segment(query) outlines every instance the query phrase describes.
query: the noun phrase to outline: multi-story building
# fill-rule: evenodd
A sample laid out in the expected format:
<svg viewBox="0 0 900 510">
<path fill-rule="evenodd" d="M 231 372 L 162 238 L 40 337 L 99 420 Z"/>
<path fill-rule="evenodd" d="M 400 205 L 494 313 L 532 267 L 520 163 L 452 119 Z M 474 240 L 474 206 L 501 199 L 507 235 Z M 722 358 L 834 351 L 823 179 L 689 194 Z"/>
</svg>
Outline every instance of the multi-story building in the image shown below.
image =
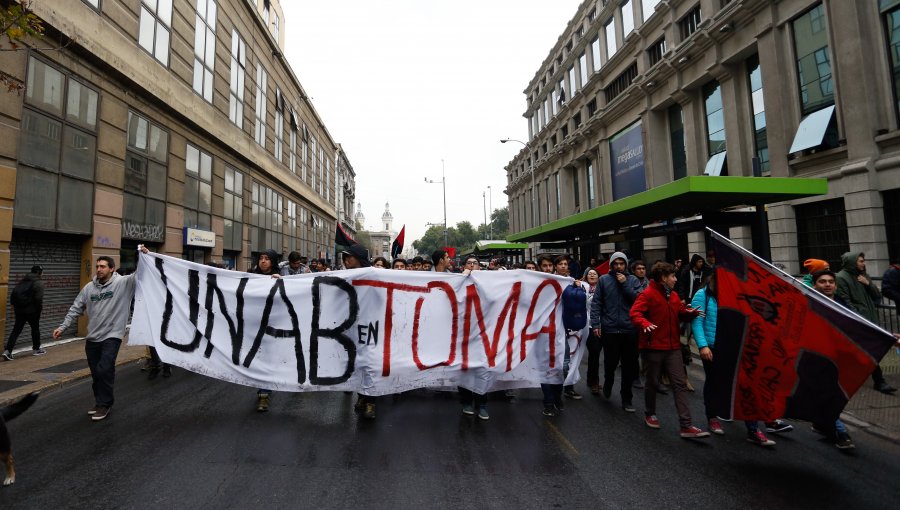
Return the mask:
<svg viewBox="0 0 900 510">
<path fill-rule="evenodd" d="M 529 138 L 507 168 L 511 240 L 531 242 L 531 252 L 555 249 L 573 252 L 584 259 L 624 247 L 650 261 L 704 253 L 704 225 L 712 225 L 795 274 L 806 257 L 824 258 L 836 268 L 841 253 L 854 248 L 865 252 L 873 275 L 885 270 L 888 259 L 900 256 L 900 0 L 783 0 L 584 0 L 526 89 Z"/>
<path fill-rule="evenodd" d="M 331 257 L 338 203 L 342 198 L 337 182 L 338 148 L 283 55 L 284 19 L 278 2 L 265 0 L 72 0 L 31 3 L 45 30 L 44 37 L 19 41 L 21 51 L 0 52 L 3 71 L 23 92 L 0 95 L 0 264 L 1 300 L 5 302 L 7 284 L 12 285 L 34 264 L 43 264 L 47 292 L 42 323 L 46 334 L 57 324 L 82 285 L 90 279 L 95 257 L 110 254 L 125 271 L 135 267 L 137 244 L 147 244 L 157 252 L 205 263 L 219 262 L 242 271 L 251 268 L 257 253 L 270 248 L 284 254 L 295 249 L 310 257 Z M 346 189 L 354 190 L 352 169 L 344 176 Z"/>
<path fill-rule="evenodd" d="M 356 232 L 356 223 L 354 211 L 355 197 L 355 171 L 350 163 L 346 152 L 340 144 L 338 144 L 337 155 L 337 170 L 336 195 L 338 200 L 337 211 L 338 220 L 341 224 L 346 232 L 353 236 Z"/>
</svg>

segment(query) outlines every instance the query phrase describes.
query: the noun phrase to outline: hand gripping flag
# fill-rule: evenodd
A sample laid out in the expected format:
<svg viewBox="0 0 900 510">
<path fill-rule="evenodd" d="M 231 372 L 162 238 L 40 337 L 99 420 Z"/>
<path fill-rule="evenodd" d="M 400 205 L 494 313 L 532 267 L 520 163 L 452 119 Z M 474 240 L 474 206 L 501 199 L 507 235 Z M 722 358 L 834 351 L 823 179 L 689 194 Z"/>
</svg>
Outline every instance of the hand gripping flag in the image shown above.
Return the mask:
<svg viewBox="0 0 900 510">
<path fill-rule="evenodd" d="M 353 245 L 358 244 L 342 227 L 341 223 L 337 221 L 336 225 L 335 244 L 341 246 L 348 247 Z"/>
<path fill-rule="evenodd" d="M 895 341 L 891 334 L 718 234 L 710 230 L 717 256 L 718 311 L 713 375 L 706 380 L 713 385 L 709 404 L 714 414 L 745 420 L 772 420 L 783 417 L 796 418 L 824 424 L 833 423 L 855 392 L 862 386 Z"/>
<path fill-rule="evenodd" d="M 405 224 L 393 242 L 391 248 L 391 258 L 395 259 L 399 256 L 403 249 L 404 245 L 405 229 Z"/>
</svg>

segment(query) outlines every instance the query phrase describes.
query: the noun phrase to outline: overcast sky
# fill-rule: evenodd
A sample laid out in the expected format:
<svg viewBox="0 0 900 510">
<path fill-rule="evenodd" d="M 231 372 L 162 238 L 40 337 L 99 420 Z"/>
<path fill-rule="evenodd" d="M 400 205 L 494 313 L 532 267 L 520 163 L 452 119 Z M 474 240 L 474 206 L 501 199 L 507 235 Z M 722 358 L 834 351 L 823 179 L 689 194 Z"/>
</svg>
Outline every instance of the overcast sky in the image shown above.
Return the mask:
<svg viewBox="0 0 900 510">
<path fill-rule="evenodd" d="M 343 146 L 356 173 L 357 202 L 361 202 L 367 228 L 378 230 L 385 202 L 389 202 L 396 232 L 406 223 L 406 246 L 426 232 L 427 223 L 443 223 L 442 186 L 424 182 L 426 177 L 440 181 L 443 161 L 446 174 L 448 227 L 466 219 L 476 226 L 484 222 L 483 193 L 488 193 L 493 209 L 507 205 L 505 166 L 522 147 L 515 143 L 500 144 L 501 137 L 527 141 L 526 98 L 523 92 L 576 11 L 581 0 L 350 0 L 313 2 L 282 0 L 287 58 L 333 138 Z"/>
</svg>

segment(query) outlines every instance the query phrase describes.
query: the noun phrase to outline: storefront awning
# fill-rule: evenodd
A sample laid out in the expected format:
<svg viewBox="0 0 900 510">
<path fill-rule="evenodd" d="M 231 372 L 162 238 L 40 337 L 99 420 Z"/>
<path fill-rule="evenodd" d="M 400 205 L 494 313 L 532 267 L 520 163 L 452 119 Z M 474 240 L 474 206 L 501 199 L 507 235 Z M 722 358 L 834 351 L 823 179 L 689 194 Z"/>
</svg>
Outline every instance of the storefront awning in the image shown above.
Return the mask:
<svg viewBox="0 0 900 510">
<path fill-rule="evenodd" d="M 527 243 L 514 243 L 502 241 L 480 241 L 476 243 L 474 251 L 475 253 L 488 252 L 495 252 L 509 250 L 523 250 L 529 247 Z"/>
<path fill-rule="evenodd" d="M 735 207 L 774 203 L 801 198 L 827 194 L 827 179 L 723 176 L 689 176 L 661 186 L 522 232 L 508 236 L 506 240 L 516 242 L 529 242 L 569 240 L 601 232 L 641 225 L 646 225 Z"/>
</svg>

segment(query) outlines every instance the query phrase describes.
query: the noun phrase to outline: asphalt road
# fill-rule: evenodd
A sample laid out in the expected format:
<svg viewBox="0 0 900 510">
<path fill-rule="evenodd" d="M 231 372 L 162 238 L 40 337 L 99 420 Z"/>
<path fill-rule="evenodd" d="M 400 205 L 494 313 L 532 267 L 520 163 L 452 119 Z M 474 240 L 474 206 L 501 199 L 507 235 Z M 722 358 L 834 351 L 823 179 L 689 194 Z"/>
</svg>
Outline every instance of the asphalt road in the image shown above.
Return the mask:
<svg viewBox="0 0 900 510">
<path fill-rule="evenodd" d="M 680 440 L 671 396 L 660 396 L 658 412 L 663 429 L 650 430 L 642 424 L 642 391 L 636 391 L 637 414 L 624 414 L 615 393 L 611 401 L 588 395 L 581 401 L 569 401 L 564 416 L 550 419 L 541 416 L 540 390 L 522 390 L 516 402 L 490 401 L 490 422 L 464 417 L 453 395 L 420 390 L 397 399 L 384 397 L 375 422 L 364 421 L 352 411 L 352 396 L 341 393 L 274 394 L 270 413 L 255 413 L 255 390 L 176 370 L 173 378 L 148 381 L 136 364 L 119 369 L 115 405 L 107 421 L 91 422 L 85 412 L 93 405 L 89 380 L 43 395 L 30 411 L 9 423 L 18 467 L 18 483 L 0 490 L 0 509 L 117 508 L 462 508 L 734 508 L 744 510 L 754 508 L 897 508 L 900 500 L 900 446 L 863 433 L 853 435 L 858 448 L 848 455 L 822 441 L 801 422 L 770 451 L 745 442 L 742 423 L 725 424 L 727 435 L 703 440 Z M 700 394 L 691 397 L 696 422 L 702 421 Z"/>
</svg>

